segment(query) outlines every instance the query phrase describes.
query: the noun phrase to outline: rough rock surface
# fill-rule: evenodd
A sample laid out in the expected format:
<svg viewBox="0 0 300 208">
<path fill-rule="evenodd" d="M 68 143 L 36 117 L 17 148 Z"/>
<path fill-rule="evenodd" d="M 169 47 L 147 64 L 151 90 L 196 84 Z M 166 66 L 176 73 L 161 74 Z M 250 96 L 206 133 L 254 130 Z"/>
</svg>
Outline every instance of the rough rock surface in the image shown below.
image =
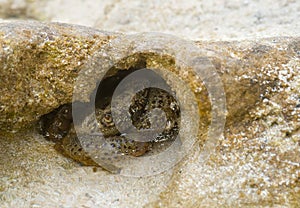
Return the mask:
<svg viewBox="0 0 300 208">
<path fill-rule="evenodd" d="M 174 169 L 155 178 L 133 179 L 128 178 L 124 179 L 119 176 L 110 176 L 105 173 L 97 173 L 103 183 L 103 192 L 107 194 L 109 189 L 120 190 L 112 185 L 117 182 L 125 184 L 120 193 L 129 192 L 135 188 L 141 192 L 144 181 L 149 180 L 148 187 L 151 194 L 147 200 L 139 203 L 153 207 L 207 207 L 227 204 L 229 206 L 253 206 L 258 205 L 267 206 L 280 205 L 298 207 L 300 202 L 300 76 L 300 38 L 280 37 L 258 40 L 235 42 L 197 42 L 198 46 L 207 50 L 211 59 L 223 82 L 226 94 L 228 111 L 224 137 L 220 140 L 217 148 L 205 164 L 199 162 L 200 146 L 196 146 L 184 160 Z M 102 46 L 118 35 L 81 27 L 57 24 L 46 24 L 34 22 L 19 22 L 0 25 L 1 58 L 0 63 L 1 92 L 0 109 L 1 114 L 0 123 L 1 132 L 22 130 L 35 123 L 40 116 L 72 100 L 73 83 L 81 65 Z M 81 189 L 91 192 L 78 200 L 87 201 L 99 196 L 95 182 L 86 172 L 83 185 L 76 174 L 68 178 L 67 172 L 88 170 L 83 167 L 73 170 L 75 165 L 57 160 L 62 164 L 61 175 L 57 173 L 50 174 L 43 166 L 44 162 L 54 165 L 53 158 L 36 158 L 34 151 L 43 152 L 45 155 L 59 157 L 51 150 L 51 146 L 43 143 L 39 149 L 29 147 L 23 152 L 10 148 L 10 143 L 17 142 L 20 149 L 27 145 L 32 133 L 16 133 L 18 141 L 13 141 L 4 135 L 0 137 L 1 145 L 0 158 L 7 167 L 0 170 L 5 177 L 17 178 L 24 174 L 27 182 L 33 179 L 30 173 L 32 164 L 40 165 L 40 169 L 35 171 L 42 174 L 36 182 L 47 186 L 55 186 L 66 179 L 71 183 L 76 180 L 80 189 L 69 195 L 78 198 Z M 0 189 L 3 193 L 1 199 L 10 204 L 12 198 L 25 194 L 24 198 L 31 197 L 24 191 L 34 183 L 20 182 L 24 188 L 10 197 L 12 186 L 19 181 L 11 180 L 12 184 L 1 184 Z M 170 62 L 157 65 L 154 55 L 145 56 L 150 66 L 162 66 L 168 70 L 176 70 Z M 42 193 L 32 193 L 36 199 L 31 205 L 41 203 L 39 199 L 47 196 Z M 59 196 L 63 194 L 59 189 L 52 203 L 65 203 Z M 192 86 L 198 87 L 195 77 L 179 75 L 190 81 Z M 123 200 L 111 197 L 106 200 L 108 206 Z M 200 108 L 200 114 L 205 115 L 209 109 L 208 104 Z M 10 163 L 10 158 L 17 156 L 22 158 L 22 162 Z M 154 188 L 152 184 L 159 184 L 167 178 L 168 183 L 162 183 L 166 187 Z M 8 171 L 17 169 L 14 177 L 10 176 Z M 205 91 L 199 91 L 197 96 L 205 95 Z M 24 170 L 18 169 L 19 164 L 23 164 Z"/>
<path fill-rule="evenodd" d="M 154 31 L 167 33 L 193 40 L 211 40 L 250 39 L 260 37 L 287 36 L 292 36 L 299 35 L 300 25 L 299 19 L 300 15 L 299 11 L 300 7 L 299 1 L 295 0 L 258 0 L 254 1 L 224 0 L 215 0 L 211 1 L 199 0 L 171 0 L 163 2 L 159 0 L 150 1 L 130 0 L 125 1 L 117 0 L 44 0 L 40 1 L 28 0 L 0 0 L 0 18 L 7 19 L 32 19 L 40 21 L 54 22 L 57 21 L 72 24 L 77 24 L 97 28 L 108 31 L 118 31 L 124 33 Z"/>
<path fill-rule="evenodd" d="M 40 116 L 53 110 L 63 104 L 71 102 L 74 83 L 81 66 L 98 49 L 117 35 L 88 28 L 59 24 L 43 24 L 36 22 L 14 22 L 1 25 L 1 50 L 0 71 L 2 92 L 0 111 L 3 115 L 0 120 L 0 127 L 2 131 L 12 130 L 14 131 L 37 121 Z M 283 37 L 253 41 L 233 42 L 197 42 L 200 48 L 208 52 L 208 57 L 211 61 L 220 75 L 225 88 L 228 111 L 227 121 L 232 121 L 245 114 L 251 108 L 274 90 L 280 87 L 280 71 L 289 74 L 289 79 L 293 79 L 297 66 L 297 59 L 289 60 L 293 57 L 298 58 L 299 54 L 299 38 L 293 38 Z M 167 70 L 176 72 L 174 63 L 161 60 L 151 54 L 144 56 L 148 67 L 163 67 Z M 191 83 L 201 82 L 191 75 L 186 76 L 181 72 L 177 72 L 181 78 L 187 80 Z M 123 64 L 123 69 L 133 64 L 126 59 Z M 96 82 L 95 74 L 92 74 L 88 82 Z M 204 97 L 205 92 L 196 92 Z M 82 88 L 82 93 L 86 94 L 86 88 Z M 206 104 L 203 108 L 209 108 Z M 97 57 L 101 58 L 102 53 Z M 207 114 L 206 110 L 202 114 Z M 197 88 L 196 84 L 193 88 Z"/>
<path fill-rule="evenodd" d="M 1 76 L 1 104 L 0 108 L 1 116 L 0 120 L 1 131 L 11 130 L 14 131 L 27 125 L 35 121 L 43 114 L 47 113 L 65 103 L 71 102 L 74 82 L 77 73 L 76 68 L 84 63 L 87 58 L 92 55 L 95 50 L 105 43 L 107 43 L 113 34 L 83 27 L 61 24 L 44 24 L 36 22 L 3 23 L 0 27 L 1 57 L 0 63 L 1 67 L 0 78 Z"/>
</svg>

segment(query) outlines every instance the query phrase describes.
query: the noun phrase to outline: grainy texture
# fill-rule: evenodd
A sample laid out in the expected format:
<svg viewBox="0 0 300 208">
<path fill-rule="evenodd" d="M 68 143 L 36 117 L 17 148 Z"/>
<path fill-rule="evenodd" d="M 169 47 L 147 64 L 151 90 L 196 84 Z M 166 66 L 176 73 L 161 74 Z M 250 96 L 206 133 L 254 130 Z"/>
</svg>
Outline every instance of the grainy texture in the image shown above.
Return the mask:
<svg viewBox="0 0 300 208">
<path fill-rule="evenodd" d="M 35 121 L 42 115 L 51 111 L 61 105 L 65 103 L 71 102 L 74 82 L 77 72 L 77 67 L 83 64 L 88 57 L 98 48 L 107 43 L 113 34 L 106 32 L 102 32 L 84 27 L 60 24 L 44 24 L 36 22 L 21 22 L 17 23 L 0 24 L 0 50 L 1 54 L 0 67 L 0 73 L 1 103 L 0 110 L 1 114 L 0 123 L 1 132 L 6 131 L 13 131 L 26 126 Z"/>
<path fill-rule="evenodd" d="M 0 72 L 1 80 L 0 87 L 2 92 L 0 111 L 4 114 L 0 119 L 0 127 L 2 131 L 16 130 L 37 121 L 40 116 L 53 110 L 63 104 L 71 102 L 75 76 L 80 72 L 80 67 L 93 52 L 112 38 L 113 34 L 102 32 L 88 28 L 63 25 L 59 24 L 43 24 L 35 22 L 22 22 L 18 23 L 1 24 L 1 49 Z M 275 71 L 273 76 L 269 75 L 275 66 L 278 70 L 290 70 L 283 67 L 289 62 L 291 57 L 298 57 L 299 38 L 286 38 L 274 38 L 257 41 L 231 42 L 198 42 L 199 47 L 210 51 L 209 57 L 219 73 L 225 87 L 228 109 L 227 121 L 236 120 L 263 98 L 265 94 L 277 88 L 280 73 Z M 186 69 L 176 69 L 173 62 L 163 63 L 166 70 L 174 71 L 182 78 L 192 83 L 195 77 L 187 77 L 181 72 Z M 155 67 L 158 56 L 153 58 L 151 53 L 144 56 L 148 67 Z M 205 100 L 201 97 L 202 115 L 206 115 L 210 104 L 203 104 Z M 89 80 L 93 85 L 90 91 L 94 90 L 97 76 L 93 73 Z M 82 88 L 82 95 L 88 95 L 89 88 Z M 125 60 L 124 65 L 130 65 L 132 60 Z M 204 90 L 199 96 L 206 97 Z M 197 83 L 193 88 L 198 88 Z M 290 74 L 290 80 L 294 75 Z"/>
<path fill-rule="evenodd" d="M 129 0 L 125 1 L 119 0 L 51 0 L 34 1 L 30 0 L 0 0 L 0 18 L 7 19 L 33 19 L 41 21 L 57 21 L 94 27 L 102 30 L 123 32 L 128 33 L 150 31 L 165 32 L 193 40 L 218 40 L 241 39 L 254 39 L 258 37 L 289 36 L 299 35 L 300 27 L 300 4 L 298 0 L 257 0 L 253 1 L 245 0 L 215 0 L 211 1 L 199 0 L 168 0 L 163 2 L 160 0 L 144 1 L 136 0 Z"/>
<path fill-rule="evenodd" d="M 197 42 L 199 47 L 208 49 L 212 61 L 221 77 L 226 91 L 228 111 L 227 124 L 216 151 L 205 164 L 199 162 L 200 145 L 196 146 L 182 162 L 174 169 L 157 176 L 146 178 L 128 178 L 120 176 L 112 176 L 102 172 L 91 174 L 91 170 L 77 165 L 57 155 L 50 144 L 31 132 L 16 133 L 13 138 L 5 135 L 0 136 L 0 148 L 1 167 L 1 196 L 4 206 L 13 207 L 22 204 L 26 206 L 50 206 L 67 204 L 74 207 L 77 203 L 89 206 L 124 206 L 130 198 L 133 205 L 147 204 L 151 207 L 206 207 L 226 205 L 231 206 L 271 206 L 275 205 L 295 207 L 299 206 L 300 190 L 299 132 L 300 120 L 300 88 L 299 37 L 280 37 L 250 41 L 222 42 Z M 52 110 L 63 104 L 71 101 L 73 79 L 77 73 L 76 67 L 110 38 L 113 34 L 102 33 L 96 30 L 74 26 L 23 22 L 2 25 L 1 72 L 1 119 L 1 131 L 22 129 L 38 120 L 39 116 Z M 167 70 L 179 70 L 163 57 L 157 57 L 146 53 L 145 58 L 149 66 L 160 66 Z M 209 109 L 209 105 L 204 102 L 200 114 L 205 115 Z M 21 31 L 21 33 L 12 33 L 14 39 L 7 36 L 11 31 Z M 185 76 L 177 72 L 185 79 L 193 81 L 194 77 Z M 138 200 L 141 193 L 148 198 Z M 205 95 L 205 91 L 199 91 L 198 96 Z M 192 86 L 197 87 L 199 82 L 193 82 Z M 55 191 L 49 200 L 49 194 Z M 53 30 L 56 38 L 52 39 Z M 39 187 L 38 191 L 31 187 Z M 16 81 L 23 84 L 15 85 Z M 49 95 L 45 99 L 42 95 Z"/>
<path fill-rule="evenodd" d="M 260 206 L 264 207 L 275 206 L 299 207 L 300 203 L 300 116 L 300 73 L 299 38 L 274 38 L 274 39 L 255 41 L 243 41 L 233 47 L 229 43 L 210 44 L 209 48 L 219 51 L 215 58 L 223 60 L 219 64 L 221 72 L 234 82 L 238 80 L 241 85 L 233 87 L 225 81 L 228 111 L 232 110 L 239 122 L 227 124 L 224 137 L 220 142 L 215 153 L 205 164 L 197 162 L 199 157 L 198 149 L 175 171 L 174 177 L 168 187 L 156 202 L 150 206 L 159 207 L 196 207 L 227 206 L 231 207 L 242 206 Z M 241 99 L 236 103 L 232 103 L 232 96 Z M 226 53 L 230 58 L 225 61 Z M 265 84 L 252 85 L 257 82 Z M 247 107 L 246 111 L 240 110 Z M 250 97 L 248 101 L 243 100 Z M 250 83 L 245 85 L 241 83 Z M 267 86 L 262 88 L 258 86 Z M 249 102 L 253 104 L 248 106 Z"/>
</svg>

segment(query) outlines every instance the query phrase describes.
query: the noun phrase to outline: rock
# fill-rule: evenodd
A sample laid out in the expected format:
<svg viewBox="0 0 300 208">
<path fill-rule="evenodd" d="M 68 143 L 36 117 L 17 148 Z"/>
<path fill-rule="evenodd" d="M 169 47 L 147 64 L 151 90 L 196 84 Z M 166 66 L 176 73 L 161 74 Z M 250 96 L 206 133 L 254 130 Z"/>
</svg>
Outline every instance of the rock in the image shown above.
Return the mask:
<svg viewBox="0 0 300 208">
<path fill-rule="evenodd" d="M 209 113 L 214 107 L 211 103 L 209 90 L 189 67 L 179 66 L 172 54 L 158 55 L 150 51 L 131 54 L 138 51 L 139 47 L 121 47 L 129 36 L 103 32 L 89 28 L 55 23 L 17 22 L 0 24 L 1 55 L 0 64 L 1 91 L 0 108 L 1 115 L 0 122 L 1 134 L 10 131 L 19 131 L 35 124 L 41 116 L 64 104 L 72 102 L 75 79 L 82 68 L 87 70 L 95 64 L 101 68 L 104 59 L 115 63 L 107 77 L 114 76 L 117 71 L 137 67 L 157 68 L 162 69 L 160 73 L 177 93 L 184 98 L 184 93 L 168 75 L 171 71 L 189 83 L 197 99 L 201 121 L 199 137 L 202 145 L 196 145 L 173 171 L 171 180 L 158 199 L 147 204 L 151 207 L 184 207 L 215 206 L 226 204 L 230 206 L 251 206 L 279 204 L 283 206 L 299 206 L 300 168 L 300 68 L 300 37 L 281 37 L 233 42 L 196 42 L 197 47 L 202 50 L 205 60 L 193 60 L 204 65 L 208 57 L 212 64 L 207 69 L 216 70 L 225 91 L 226 99 L 226 125 L 216 135 L 217 146 L 213 150 L 205 142 L 206 130 L 212 118 Z M 77 101 L 86 102 L 90 101 L 89 95 L 94 92 L 98 79 L 105 71 L 98 70 L 95 74 L 87 72 L 88 82 L 82 82 L 84 88 L 75 88 L 78 93 Z M 201 153 L 209 148 L 213 154 L 209 154 L 207 160 L 202 161 Z M 128 56 L 118 62 L 109 55 L 117 55 L 120 53 Z M 117 45 L 112 41 L 123 37 L 124 42 Z M 136 39 L 128 43 L 134 45 L 133 42 L 143 45 Z M 152 45 L 161 44 L 161 42 L 153 40 Z M 216 81 L 213 76 L 207 80 Z"/>
<path fill-rule="evenodd" d="M 74 82 L 84 63 L 92 56 L 100 59 L 104 57 L 106 53 L 96 51 L 102 46 L 118 35 L 111 33 L 98 31 L 90 28 L 64 24 L 29 22 L 15 22 L 0 24 L 1 58 L 0 62 L 1 90 L 0 111 L 2 115 L 0 119 L 0 131 L 16 131 L 36 122 L 41 115 L 48 113 L 61 105 L 71 102 Z M 207 56 L 212 62 L 221 79 L 225 89 L 228 114 L 227 122 L 233 122 L 243 119 L 245 114 L 258 103 L 285 84 L 280 78 L 282 70 L 289 75 L 287 82 L 297 74 L 297 57 L 299 57 L 299 38 L 281 38 L 266 39 L 255 41 L 231 42 L 196 42 L 201 49 L 209 52 Z M 136 58 L 145 62 L 148 68 L 155 67 L 161 67 L 171 71 L 175 70 L 173 57 L 160 59 L 149 53 Z M 203 90 L 195 93 L 201 98 L 200 115 L 205 117 L 210 108 L 210 104 L 207 98 L 207 91 Z M 181 69 L 178 76 L 193 84 L 194 91 L 201 87 L 201 82 L 191 75 L 186 78 L 184 72 L 189 69 Z M 136 59 L 124 60 L 118 68 L 127 68 L 135 64 Z M 88 88 L 83 86 L 81 94 L 88 95 L 95 89 L 95 83 Z M 95 74 L 90 74 L 91 83 L 97 82 Z M 88 96 L 80 101 L 88 101 Z M 126 47 L 123 51 L 129 50 Z M 295 64 L 290 66 L 291 62 Z"/>
<path fill-rule="evenodd" d="M 24 128 L 38 120 L 41 115 L 48 113 L 62 104 L 70 102 L 72 98 L 73 84 L 77 74 L 77 68 L 85 62 L 88 57 L 92 55 L 94 51 L 110 40 L 114 34 L 79 26 L 52 23 L 26 22 L 14 22 L 0 24 L 1 59 L 0 63 L 1 69 L 0 75 L 1 79 L 0 86 L 1 91 L 0 110 L 1 114 L 0 123 L 1 132 L 8 131 L 15 131 L 19 129 Z"/>
</svg>

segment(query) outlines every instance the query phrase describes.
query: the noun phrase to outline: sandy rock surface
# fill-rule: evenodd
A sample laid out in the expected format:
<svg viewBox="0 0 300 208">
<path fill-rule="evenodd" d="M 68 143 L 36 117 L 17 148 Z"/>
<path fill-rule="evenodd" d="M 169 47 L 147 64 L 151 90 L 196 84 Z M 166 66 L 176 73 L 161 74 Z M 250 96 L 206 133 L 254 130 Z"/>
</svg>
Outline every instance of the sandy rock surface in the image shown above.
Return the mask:
<svg viewBox="0 0 300 208">
<path fill-rule="evenodd" d="M 0 1 L 0 14 L 4 22 L 21 18 L 48 21 L 59 21 L 92 26 L 102 30 L 128 32 L 154 31 L 167 32 L 189 39 L 212 39 L 208 41 L 196 41 L 197 47 L 204 48 L 223 82 L 227 101 L 227 122 L 222 135 L 207 161 L 202 161 L 204 135 L 200 135 L 199 139 L 184 159 L 176 166 L 159 175 L 144 177 L 125 177 L 121 175 L 113 175 L 101 170 L 94 173 L 92 167 L 84 167 L 58 154 L 53 148 L 53 143 L 47 141 L 33 128 L 40 116 L 72 100 L 72 85 L 79 70 L 92 55 L 102 56 L 97 50 L 121 34 L 101 31 L 87 27 L 31 22 L 1 24 L 0 37 L 1 45 L 0 76 L 1 80 L 0 119 L 0 199 L 2 207 L 135 207 L 139 206 L 152 207 L 218 207 L 222 206 L 235 207 L 250 207 L 259 206 L 300 207 L 300 75 L 299 10 L 300 6 L 298 1 L 258 1 L 254 2 L 242 1 L 213 1 L 207 4 L 201 1 L 171 2 L 161 3 L 157 1 L 145 2 L 129 1 L 86 1 L 83 5 L 82 1 Z M 206 115 L 210 108 L 205 90 L 197 92 L 198 82 L 194 82 L 195 77 L 178 74 L 190 82 L 198 97 L 203 98 L 199 113 L 205 119 L 202 128 L 205 129 L 210 117 Z M 162 67 L 166 70 L 177 72 L 171 57 L 159 57 L 147 55 L 144 57 L 148 66 Z M 247 38 L 251 40 L 221 41 L 215 40 L 242 39 Z M 134 59 L 124 61 L 123 66 L 130 65 Z"/>
<path fill-rule="evenodd" d="M 299 1 L 295 0 L 285 0 L 281 1 L 263 0 L 254 1 L 222 0 L 209 1 L 197 0 L 188 0 L 184 1 L 176 0 L 170 0 L 162 2 L 160 0 L 150 1 L 128 0 L 130 1 L 112 0 L 88 0 L 84 1 L 78 0 L 69 1 L 53 0 L 31 1 L 33 0 L 0 0 L 0 18 L 13 20 L 18 18 L 32 19 L 42 21 L 57 21 L 67 23 L 84 25 L 108 31 L 132 33 L 137 32 L 153 31 L 170 33 L 180 37 L 196 40 L 200 39 L 205 40 L 243 39 L 248 38 L 297 35 L 299 34 L 300 26 L 299 20 L 300 16 L 300 8 Z"/>
</svg>

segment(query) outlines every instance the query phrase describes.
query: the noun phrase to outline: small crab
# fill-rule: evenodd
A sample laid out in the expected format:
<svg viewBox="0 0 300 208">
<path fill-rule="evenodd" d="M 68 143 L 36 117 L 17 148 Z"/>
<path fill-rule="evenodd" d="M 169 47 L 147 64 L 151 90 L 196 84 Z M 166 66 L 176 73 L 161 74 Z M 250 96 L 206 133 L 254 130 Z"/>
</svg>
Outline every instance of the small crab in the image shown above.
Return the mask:
<svg viewBox="0 0 300 208">
<path fill-rule="evenodd" d="M 84 165 L 95 166 L 100 166 L 112 172 L 117 169 L 109 163 L 118 156 L 128 155 L 136 157 L 142 156 L 152 149 L 154 142 L 162 142 L 167 140 L 171 140 L 178 134 L 180 111 L 178 103 L 173 96 L 169 94 L 165 91 L 157 88 L 147 88 L 134 95 L 128 111 L 124 108 L 124 98 L 121 96 L 117 98 L 117 112 L 118 118 L 113 118 L 111 105 L 109 104 L 103 108 L 96 108 L 94 112 L 88 113 L 80 124 L 81 133 L 81 137 L 93 138 L 105 141 L 106 147 L 97 149 L 96 145 L 93 150 L 102 151 L 101 162 L 93 160 L 90 155 L 82 145 L 75 130 L 72 117 L 72 104 L 67 104 L 62 106 L 56 110 L 44 116 L 41 120 L 41 126 L 42 132 L 46 139 L 56 142 L 55 147 L 60 153 L 77 161 Z M 149 113 L 158 108 L 164 111 L 166 118 L 164 129 L 160 130 L 154 139 L 145 139 L 142 141 L 136 141 L 130 138 L 130 136 L 120 132 L 116 126 L 122 126 L 122 129 L 127 129 L 133 125 L 136 129 L 141 130 L 151 129 L 151 124 Z M 153 116 L 151 122 L 158 122 L 161 116 Z M 124 117 L 122 113 L 129 114 L 130 119 Z"/>
</svg>

